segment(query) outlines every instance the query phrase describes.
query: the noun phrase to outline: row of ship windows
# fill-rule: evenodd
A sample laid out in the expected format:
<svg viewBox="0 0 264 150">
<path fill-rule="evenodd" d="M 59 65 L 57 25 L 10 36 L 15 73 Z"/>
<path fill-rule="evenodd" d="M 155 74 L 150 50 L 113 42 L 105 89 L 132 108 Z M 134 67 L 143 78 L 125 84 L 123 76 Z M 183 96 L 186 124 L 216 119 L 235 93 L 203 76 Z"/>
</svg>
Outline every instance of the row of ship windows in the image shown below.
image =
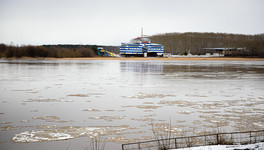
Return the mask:
<svg viewBox="0 0 264 150">
<path fill-rule="evenodd" d="M 133 51 L 129 50 L 120 50 L 121 53 L 121 51 L 124 52 L 143 52 L 140 50 L 131 50 Z M 163 50 L 150 50 L 152 51 L 147 51 L 150 52 L 163 52 Z"/>
<path fill-rule="evenodd" d="M 142 50 L 142 48 L 122 48 L 120 49 L 130 50 L 128 49 L 135 50 Z M 148 48 L 148 50 L 162 50 L 164 49 L 158 48 Z"/>
<path fill-rule="evenodd" d="M 144 54 L 141 52 L 121 52 L 121 54 Z M 164 54 L 162 53 L 156 53 L 159 54 Z"/>
</svg>

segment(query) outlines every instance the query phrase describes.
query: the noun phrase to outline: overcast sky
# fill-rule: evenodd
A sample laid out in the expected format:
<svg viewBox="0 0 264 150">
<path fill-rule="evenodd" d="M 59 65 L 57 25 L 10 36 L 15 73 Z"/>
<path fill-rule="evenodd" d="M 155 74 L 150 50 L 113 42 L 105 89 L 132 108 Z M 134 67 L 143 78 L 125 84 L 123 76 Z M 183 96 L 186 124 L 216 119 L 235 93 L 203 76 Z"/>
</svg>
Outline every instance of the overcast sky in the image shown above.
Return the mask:
<svg viewBox="0 0 264 150">
<path fill-rule="evenodd" d="M 176 32 L 215 32 L 228 33 L 255 34 L 264 33 L 264 0 L 0 0 L 0 43 L 20 45 L 65 44 L 93 44 L 118 45 L 122 42 L 127 42 L 132 38 L 140 36 L 141 32 L 143 26 L 145 35 L 153 35 L 161 33 Z"/>
</svg>

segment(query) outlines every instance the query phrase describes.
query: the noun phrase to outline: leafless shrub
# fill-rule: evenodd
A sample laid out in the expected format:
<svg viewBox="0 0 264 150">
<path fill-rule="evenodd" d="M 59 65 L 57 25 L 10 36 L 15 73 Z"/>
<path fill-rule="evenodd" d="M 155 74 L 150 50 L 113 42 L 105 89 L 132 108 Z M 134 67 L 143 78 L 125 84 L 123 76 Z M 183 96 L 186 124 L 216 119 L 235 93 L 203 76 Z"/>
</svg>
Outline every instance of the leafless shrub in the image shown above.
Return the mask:
<svg viewBox="0 0 264 150">
<path fill-rule="evenodd" d="M 90 139 L 89 144 L 90 145 L 87 145 L 83 146 L 83 150 L 104 150 L 105 148 L 105 141 L 103 140 L 99 137 L 100 138 L 94 138 Z"/>
<path fill-rule="evenodd" d="M 156 131 L 153 125 L 153 123 L 151 123 L 152 127 L 152 133 L 154 134 L 154 138 L 157 140 L 156 145 L 157 149 L 160 150 L 165 150 L 169 149 L 171 144 L 170 141 L 171 143 L 170 139 L 172 134 L 171 129 L 171 121 L 167 128 L 165 128 L 163 133 L 161 133 L 158 131 Z"/>
</svg>

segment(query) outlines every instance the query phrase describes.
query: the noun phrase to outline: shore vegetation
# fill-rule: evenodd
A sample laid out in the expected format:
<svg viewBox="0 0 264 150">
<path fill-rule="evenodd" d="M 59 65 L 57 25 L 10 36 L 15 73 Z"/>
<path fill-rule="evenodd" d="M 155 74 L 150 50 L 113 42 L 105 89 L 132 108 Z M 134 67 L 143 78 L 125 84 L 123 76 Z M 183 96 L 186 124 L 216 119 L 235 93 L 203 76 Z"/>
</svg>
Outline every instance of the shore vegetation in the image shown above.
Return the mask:
<svg viewBox="0 0 264 150">
<path fill-rule="evenodd" d="M 16 46 L 10 45 L 0 44 L 0 57 L 11 58 L 31 57 L 34 58 L 38 57 L 42 57 L 65 58 L 69 58 L 88 57 L 95 57 L 96 55 L 96 46 L 90 46 L 90 47 L 79 45 L 66 46 L 64 45 L 52 45 L 32 46 L 31 45 L 25 46 Z"/>
</svg>

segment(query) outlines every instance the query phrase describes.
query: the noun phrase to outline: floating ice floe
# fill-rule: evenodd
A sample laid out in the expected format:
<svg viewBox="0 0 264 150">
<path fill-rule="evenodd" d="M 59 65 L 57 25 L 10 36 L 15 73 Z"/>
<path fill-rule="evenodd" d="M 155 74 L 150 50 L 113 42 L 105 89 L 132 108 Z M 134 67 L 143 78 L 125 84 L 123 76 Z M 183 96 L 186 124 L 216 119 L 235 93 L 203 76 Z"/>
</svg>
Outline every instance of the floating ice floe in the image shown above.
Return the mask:
<svg viewBox="0 0 264 150">
<path fill-rule="evenodd" d="M 110 126 L 90 127 L 69 126 L 64 127 L 48 126 L 44 126 L 40 128 L 45 130 L 43 130 L 33 131 L 35 130 L 30 131 L 26 131 L 15 135 L 12 139 L 13 142 L 17 142 L 21 143 L 28 142 L 32 142 L 51 141 L 66 140 L 74 138 L 83 137 L 85 136 L 91 138 L 97 138 L 101 136 L 108 135 L 124 135 L 123 131 L 125 131 L 131 129 L 136 129 L 131 127 L 127 125 L 122 125 L 120 126 Z M 43 128 L 47 127 L 46 128 L 46 129 Z"/>
<path fill-rule="evenodd" d="M 93 109 L 84 109 L 81 111 L 88 111 L 99 112 L 101 110 Z"/>
<path fill-rule="evenodd" d="M 32 117 L 32 119 L 37 120 L 44 120 L 48 121 L 59 120 L 60 118 L 56 116 L 41 116 L 39 117 Z"/>
<path fill-rule="evenodd" d="M 61 100 L 55 99 L 29 99 L 27 100 L 22 101 L 24 102 L 61 102 Z"/>
<path fill-rule="evenodd" d="M 0 131 L 5 131 L 14 130 L 16 128 L 14 126 L 10 125 L 6 125 L 4 126 L 0 126 Z"/>
<path fill-rule="evenodd" d="M 1 124 L 10 124 L 10 122 L 3 121 L 1 122 L 0 123 Z"/>
<path fill-rule="evenodd" d="M 49 133 L 49 135 L 57 140 L 64 140 L 74 138 L 74 137 L 68 134 L 62 133 Z"/>
<path fill-rule="evenodd" d="M 188 111 L 180 111 L 177 113 L 182 114 L 190 114 L 192 112 Z"/>
<path fill-rule="evenodd" d="M 176 95 L 167 95 L 155 93 L 140 93 L 135 96 L 121 96 L 124 98 L 131 98 L 131 99 L 135 98 L 139 99 L 152 98 L 160 98 L 169 97 L 173 97 Z"/>
<path fill-rule="evenodd" d="M 261 127 L 264 127 L 264 125 L 263 124 L 259 122 L 260 123 L 253 123 L 253 125 Z"/>
<path fill-rule="evenodd" d="M 98 120 L 102 119 L 106 121 L 120 120 L 124 119 L 125 116 L 120 117 L 122 116 L 102 116 L 100 117 L 88 117 L 89 119 Z"/>
<path fill-rule="evenodd" d="M 28 120 L 22 120 L 19 122 L 23 122 L 28 123 L 30 121 Z"/>
<path fill-rule="evenodd" d="M 15 134 L 15 135 L 12 139 L 13 142 L 33 142 L 50 141 L 65 140 L 69 139 L 74 138 L 74 137 L 68 134 L 64 133 L 48 133 L 44 131 L 26 131 L 19 134 Z"/>
</svg>

